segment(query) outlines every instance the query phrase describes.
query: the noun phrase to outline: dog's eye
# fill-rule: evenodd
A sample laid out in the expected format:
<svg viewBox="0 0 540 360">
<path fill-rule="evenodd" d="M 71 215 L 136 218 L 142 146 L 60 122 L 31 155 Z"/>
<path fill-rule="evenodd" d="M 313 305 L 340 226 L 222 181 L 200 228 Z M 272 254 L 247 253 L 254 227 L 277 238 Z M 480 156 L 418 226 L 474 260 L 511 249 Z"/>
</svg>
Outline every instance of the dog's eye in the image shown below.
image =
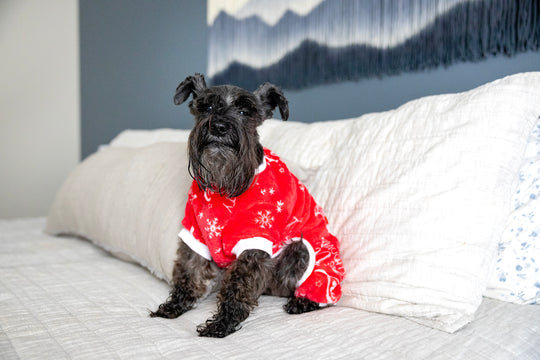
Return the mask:
<svg viewBox="0 0 540 360">
<path fill-rule="evenodd" d="M 240 109 L 238 110 L 238 114 L 241 116 L 252 116 L 250 115 L 254 112 L 250 109 L 249 109 L 243 108 L 245 109 Z"/>
<path fill-rule="evenodd" d="M 211 105 L 207 104 L 200 104 L 197 106 L 198 112 L 202 114 L 206 114 L 211 113 L 214 109 L 215 108 Z"/>
</svg>

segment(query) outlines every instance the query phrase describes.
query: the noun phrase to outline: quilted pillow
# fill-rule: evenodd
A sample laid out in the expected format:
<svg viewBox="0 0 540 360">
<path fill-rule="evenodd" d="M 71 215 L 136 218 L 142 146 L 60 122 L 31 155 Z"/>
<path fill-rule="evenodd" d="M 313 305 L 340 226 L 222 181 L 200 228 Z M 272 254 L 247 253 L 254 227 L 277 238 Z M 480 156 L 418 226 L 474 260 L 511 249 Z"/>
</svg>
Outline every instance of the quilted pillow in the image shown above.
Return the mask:
<svg viewBox="0 0 540 360">
<path fill-rule="evenodd" d="M 304 166 L 320 165 L 320 169 L 310 189 L 314 196 L 323 207 L 341 242 L 343 259 L 347 272 L 340 305 L 400 316 L 449 332 L 454 332 L 472 320 L 483 294 L 497 254 L 497 245 L 510 212 L 510 203 L 529 135 L 540 113 L 540 72 L 512 76 L 463 93 L 428 97 L 410 102 L 393 111 L 367 115 L 354 119 L 314 124 L 290 124 L 290 128 L 280 123 L 269 122 L 260 130 L 264 142 L 278 154 L 286 154 Z"/>
<path fill-rule="evenodd" d="M 519 172 L 519 182 L 512 201 L 515 209 L 510 217 L 499 244 L 495 271 L 492 272 L 485 295 L 497 299 L 522 304 L 540 304 L 540 243 L 539 239 L 540 227 L 539 211 L 540 207 L 540 118 L 531 135 L 527 147 L 525 160 Z"/>
</svg>

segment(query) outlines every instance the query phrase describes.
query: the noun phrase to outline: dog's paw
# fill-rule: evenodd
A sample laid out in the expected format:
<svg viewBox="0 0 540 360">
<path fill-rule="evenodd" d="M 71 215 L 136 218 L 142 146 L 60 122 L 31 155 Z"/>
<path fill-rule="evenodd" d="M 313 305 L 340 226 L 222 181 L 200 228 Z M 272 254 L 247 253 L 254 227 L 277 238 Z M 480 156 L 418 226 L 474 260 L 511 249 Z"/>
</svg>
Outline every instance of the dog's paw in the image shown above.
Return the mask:
<svg viewBox="0 0 540 360">
<path fill-rule="evenodd" d="M 288 299 L 288 302 L 283 307 L 286 312 L 290 314 L 300 314 L 320 309 L 321 308 L 319 304 L 310 300 L 306 298 L 300 298 L 292 297 Z"/>
<path fill-rule="evenodd" d="M 240 329 L 240 326 L 225 320 L 226 319 L 213 317 L 209 319 L 203 324 L 202 324 L 197 327 L 197 331 L 199 336 L 208 337 L 223 338 L 227 336 Z"/>
<path fill-rule="evenodd" d="M 157 310 L 153 312 L 150 312 L 149 317 L 159 317 L 171 319 L 177 318 L 188 310 L 184 307 L 179 304 L 175 304 L 170 302 L 166 302 L 158 306 Z"/>
</svg>

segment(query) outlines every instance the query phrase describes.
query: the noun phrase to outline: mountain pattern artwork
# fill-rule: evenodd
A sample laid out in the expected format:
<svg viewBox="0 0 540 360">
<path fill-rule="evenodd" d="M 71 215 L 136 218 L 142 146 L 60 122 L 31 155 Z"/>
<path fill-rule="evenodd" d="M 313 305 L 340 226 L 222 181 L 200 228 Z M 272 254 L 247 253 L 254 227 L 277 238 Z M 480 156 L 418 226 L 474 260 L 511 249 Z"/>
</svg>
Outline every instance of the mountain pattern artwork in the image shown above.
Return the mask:
<svg viewBox="0 0 540 360">
<path fill-rule="evenodd" d="M 478 61 L 501 54 L 508 56 L 527 51 L 538 51 L 540 47 L 540 3 L 536 0 L 343 0 L 208 0 L 207 22 L 209 29 L 209 49 L 207 73 L 214 85 L 230 83 L 252 90 L 259 84 L 268 81 L 286 89 L 299 89 L 311 86 L 417 71 L 463 62 Z"/>
</svg>

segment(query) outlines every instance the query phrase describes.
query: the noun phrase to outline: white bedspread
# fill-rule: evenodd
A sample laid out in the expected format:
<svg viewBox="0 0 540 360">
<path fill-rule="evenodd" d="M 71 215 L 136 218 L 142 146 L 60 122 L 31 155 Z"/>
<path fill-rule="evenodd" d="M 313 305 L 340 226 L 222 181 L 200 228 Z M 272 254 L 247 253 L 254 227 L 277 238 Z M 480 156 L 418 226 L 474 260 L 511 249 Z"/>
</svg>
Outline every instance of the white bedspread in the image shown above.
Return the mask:
<svg viewBox="0 0 540 360">
<path fill-rule="evenodd" d="M 244 324 L 243 329 L 225 339 L 197 338 L 195 327 L 210 316 L 215 306 L 215 296 L 210 297 L 197 308 L 174 320 L 148 318 L 148 309 L 154 309 L 167 296 L 168 286 L 141 267 L 116 259 L 87 241 L 71 238 L 56 238 L 42 234 L 46 220 L 39 219 L 0 221 L 0 358 L 5 359 L 120 359 L 148 359 L 159 358 L 182 359 L 290 359 L 294 358 L 327 359 L 540 359 L 540 306 L 520 305 L 485 299 L 476 315 L 476 321 L 454 334 L 441 332 L 402 318 L 366 312 L 343 307 L 335 307 L 301 315 L 288 315 L 281 309 L 284 299 L 263 296 L 259 306 Z"/>
</svg>

